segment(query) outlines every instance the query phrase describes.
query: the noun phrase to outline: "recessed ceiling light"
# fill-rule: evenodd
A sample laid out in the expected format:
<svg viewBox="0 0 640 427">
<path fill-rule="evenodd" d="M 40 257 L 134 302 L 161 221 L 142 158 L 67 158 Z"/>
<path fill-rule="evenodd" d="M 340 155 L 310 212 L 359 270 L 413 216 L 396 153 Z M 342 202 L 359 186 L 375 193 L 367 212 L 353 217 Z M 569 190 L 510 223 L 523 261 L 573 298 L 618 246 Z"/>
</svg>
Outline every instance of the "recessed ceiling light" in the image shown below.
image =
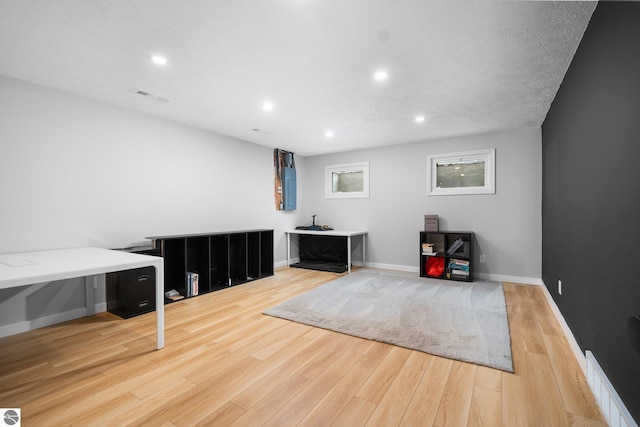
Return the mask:
<svg viewBox="0 0 640 427">
<path fill-rule="evenodd" d="M 373 78 L 377 81 L 383 81 L 387 79 L 388 77 L 388 73 L 384 70 L 379 70 L 374 73 Z"/>
<path fill-rule="evenodd" d="M 334 135 L 333 131 L 329 131 L 325 132 L 325 137 L 328 138 L 333 138 L 334 136 Z"/>
<path fill-rule="evenodd" d="M 152 57 L 151 55 L 151 60 L 154 64 L 162 66 L 167 64 L 167 58 L 163 56 L 159 55 L 153 55 Z"/>
<path fill-rule="evenodd" d="M 269 111 L 267 112 L 273 111 L 274 107 L 274 105 L 273 103 L 269 101 L 266 101 L 262 103 L 262 109 L 265 111 Z"/>
<path fill-rule="evenodd" d="M 425 116 L 419 115 L 420 116 L 416 116 L 414 120 L 416 121 L 414 122 L 421 123 L 425 121 Z"/>
</svg>

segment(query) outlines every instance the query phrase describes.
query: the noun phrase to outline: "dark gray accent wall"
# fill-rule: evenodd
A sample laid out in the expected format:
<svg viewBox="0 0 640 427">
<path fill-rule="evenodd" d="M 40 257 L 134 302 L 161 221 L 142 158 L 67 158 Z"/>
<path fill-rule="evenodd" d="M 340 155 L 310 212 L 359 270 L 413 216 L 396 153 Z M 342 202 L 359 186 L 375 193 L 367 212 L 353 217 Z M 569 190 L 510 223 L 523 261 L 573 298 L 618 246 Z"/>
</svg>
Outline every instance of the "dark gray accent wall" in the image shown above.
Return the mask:
<svg viewBox="0 0 640 427">
<path fill-rule="evenodd" d="M 634 347 L 640 339 L 630 326 L 634 317 L 640 314 L 640 2 L 600 2 L 597 7 L 542 127 L 542 156 L 543 172 L 542 197 L 543 239 L 542 244 L 543 280 L 583 350 L 591 350 L 635 419 L 640 421 L 640 354 Z M 562 295 L 558 291 L 558 280 L 562 280 Z"/>
</svg>

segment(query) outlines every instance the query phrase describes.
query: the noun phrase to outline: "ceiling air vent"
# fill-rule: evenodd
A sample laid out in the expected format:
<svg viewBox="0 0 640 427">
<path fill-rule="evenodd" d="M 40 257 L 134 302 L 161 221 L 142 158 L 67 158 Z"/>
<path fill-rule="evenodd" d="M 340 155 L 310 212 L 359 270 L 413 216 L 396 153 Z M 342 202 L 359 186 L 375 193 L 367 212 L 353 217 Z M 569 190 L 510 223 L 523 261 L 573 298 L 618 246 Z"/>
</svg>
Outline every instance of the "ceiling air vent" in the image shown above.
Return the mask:
<svg viewBox="0 0 640 427">
<path fill-rule="evenodd" d="M 161 102 L 168 102 L 172 100 L 170 99 L 162 96 L 139 88 L 132 88 L 128 90 L 130 92 Z"/>
</svg>

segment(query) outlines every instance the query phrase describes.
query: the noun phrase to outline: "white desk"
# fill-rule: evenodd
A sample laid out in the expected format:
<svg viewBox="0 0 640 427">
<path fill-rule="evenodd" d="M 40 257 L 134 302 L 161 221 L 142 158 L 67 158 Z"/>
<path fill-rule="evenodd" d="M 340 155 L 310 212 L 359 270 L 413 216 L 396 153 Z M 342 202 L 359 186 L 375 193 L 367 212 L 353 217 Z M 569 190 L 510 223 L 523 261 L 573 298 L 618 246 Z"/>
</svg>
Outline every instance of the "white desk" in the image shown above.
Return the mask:
<svg viewBox="0 0 640 427">
<path fill-rule="evenodd" d="M 363 267 L 366 267 L 366 239 L 367 231 L 355 231 L 333 230 L 320 231 L 306 230 L 300 230 L 296 229 L 294 230 L 286 230 L 285 233 L 287 237 L 286 243 L 287 247 L 287 264 L 289 267 L 291 258 L 290 253 L 291 243 L 290 245 L 291 234 L 304 235 L 332 236 L 343 237 L 347 237 L 347 251 L 348 273 L 351 273 L 351 250 L 352 244 L 351 240 L 353 236 L 362 236 L 362 257 Z"/>
<path fill-rule="evenodd" d="M 85 277 L 112 272 L 150 266 L 154 266 L 156 273 L 157 350 L 164 347 L 164 281 L 163 258 L 91 247 L 0 255 L 0 289 L 8 288 L 80 277 Z M 88 313 L 93 311 L 87 307 Z"/>
</svg>

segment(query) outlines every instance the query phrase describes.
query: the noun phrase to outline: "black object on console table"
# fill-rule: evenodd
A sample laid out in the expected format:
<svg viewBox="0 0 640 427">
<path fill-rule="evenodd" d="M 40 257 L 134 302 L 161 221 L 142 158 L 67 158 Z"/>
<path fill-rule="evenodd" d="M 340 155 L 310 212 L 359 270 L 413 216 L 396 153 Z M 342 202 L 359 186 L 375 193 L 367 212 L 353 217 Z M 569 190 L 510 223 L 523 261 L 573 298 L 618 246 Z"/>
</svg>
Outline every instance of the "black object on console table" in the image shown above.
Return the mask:
<svg viewBox="0 0 640 427">
<path fill-rule="evenodd" d="M 348 267 L 347 248 L 347 237 L 339 236 L 306 235 L 302 234 L 299 237 L 299 252 L 300 262 L 291 265 L 291 267 L 301 268 L 341 273 L 347 271 Z"/>
<path fill-rule="evenodd" d="M 154 236 L 146 238 L 152 240 L 154 247 L 159 248 L 164 259 L 165 287 L 165 303 L 185 297 L 195 296 L 274 275 L 273 248 L 273 230 L 258 229 L 256 230 L 229 231 L 182 235 Z M 173 295 L 166 296 L 171 290 Z"/>
</svg>

